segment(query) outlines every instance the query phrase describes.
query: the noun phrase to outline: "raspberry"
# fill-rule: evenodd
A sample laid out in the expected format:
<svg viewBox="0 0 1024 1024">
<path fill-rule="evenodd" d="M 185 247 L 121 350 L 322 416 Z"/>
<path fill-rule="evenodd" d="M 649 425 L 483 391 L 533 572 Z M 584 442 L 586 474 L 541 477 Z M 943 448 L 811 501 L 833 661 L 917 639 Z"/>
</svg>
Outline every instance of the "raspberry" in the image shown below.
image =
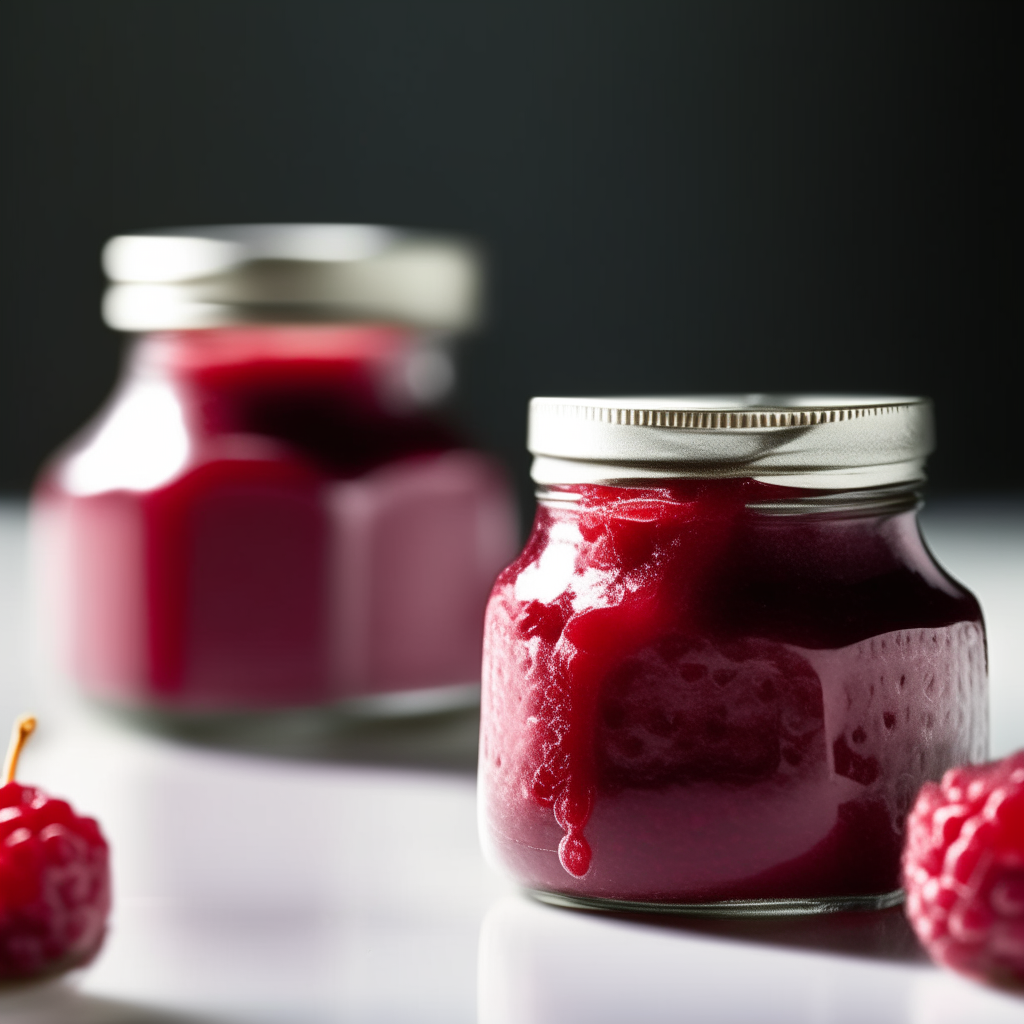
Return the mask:
<svg viewBox="0 0 1024 1024">
<path fill-rule="evenodd" d="M 926 782 L 908 819 L 907 840 L 903 858 L 903 874 L 907 897 L 907 914 L 918 937 L 936 961 L 978 979 L 1013 988 L 1024 988 L 1024 750 L 1000 761 L 978 766 L 964 766 L 947 771 L 940 784 Z"/>
<path fill-rule="evenodd" d="M 56 972 L 86 962 L 99 948 L 104 936 L 110 899 L 108 847 L 94 819 L 77 816 L 67 802 L 49 797 L 34 787 L 21 785 L 12 779 L 22 743 L 34 727 L 34 719 L 20 719 L 7 763 L 6 783 L 0 787 L 0 979 L 23 979 Z"/>
</svg>

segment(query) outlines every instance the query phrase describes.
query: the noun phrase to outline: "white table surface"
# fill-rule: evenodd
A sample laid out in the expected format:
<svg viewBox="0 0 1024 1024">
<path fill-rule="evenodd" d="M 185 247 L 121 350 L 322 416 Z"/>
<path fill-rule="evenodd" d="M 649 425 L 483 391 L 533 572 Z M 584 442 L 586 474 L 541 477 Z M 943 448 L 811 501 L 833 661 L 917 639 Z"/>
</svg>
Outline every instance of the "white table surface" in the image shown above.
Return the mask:
<svg viewBox="0 0 1024 1024">
<path fill-rule="evenodd" d="M 115 904 L 108 941 L 94 963 L 62 982 L 0 990 L 0 1019 L 4 1024 L 100 1022 L 427 1022 L 499 1024 L 648 1021 L 921 1024 L 1024 1022 L 1024 1001 L 940 972 L 924 961 L 899 913 L 756 922 L 630 921 L 545 907 L 520 896 L 483 863 L 476 841 L 474 778 L 475 723 L 472 714 L 342 735 L 311 732 L 299 721 L 276 733 L 253 730 L 228 749 L 140 732 L 87 708 L 30 665 L 24 508 L 10 502 L 0 508 L 0 734 L 21 710 L 37 710 L 42 722 L 23 759 L 19 777 L 65 797 L 100 819 L 113 849 Z M 980 596 L 990 635 L 994 755 L 1024 745 L 1024 503 L 962 503 L 928 510 L 925 531 L 941 561 Z"/>
</svg>

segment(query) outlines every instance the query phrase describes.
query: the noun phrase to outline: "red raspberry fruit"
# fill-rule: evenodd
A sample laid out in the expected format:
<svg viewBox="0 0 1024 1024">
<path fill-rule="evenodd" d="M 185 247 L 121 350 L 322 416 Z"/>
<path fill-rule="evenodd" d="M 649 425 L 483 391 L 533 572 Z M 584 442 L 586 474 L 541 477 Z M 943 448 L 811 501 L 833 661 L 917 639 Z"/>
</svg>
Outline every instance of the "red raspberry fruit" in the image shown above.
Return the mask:
<svg viewBox="0 0 1024 1024">
<path fill-rule="evenodd" d="M 996 763 L 949 769 L 939 784 L 926 782 L 908 819 L 903 866 L 908 918 L 921 941 L 935 961 L 979 979 L 1014 988 L 1024 987 L 1024 750 Z"/>
<path fill-rule="evenodd" d="M 12 781 L 21 747 L 35 726 L 35 719 L 23 718 L 17 723 L 0 792 L 0 979 L 23 979 L 53 973 L 84 963 L 98 950 L 103 940 L 110 903 L 108 847 L 94 819 L 77 816 L 67 802 L 49 798 L 38 789 Z"/>
</svg>

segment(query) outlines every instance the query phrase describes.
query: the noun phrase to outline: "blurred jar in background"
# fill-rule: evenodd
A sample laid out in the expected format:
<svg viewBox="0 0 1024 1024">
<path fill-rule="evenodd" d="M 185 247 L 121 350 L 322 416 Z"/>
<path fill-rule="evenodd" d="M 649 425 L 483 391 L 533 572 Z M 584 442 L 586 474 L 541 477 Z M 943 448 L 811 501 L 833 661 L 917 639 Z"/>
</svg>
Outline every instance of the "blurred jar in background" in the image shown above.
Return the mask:
<svg viewBox="0 0 1024 1024">
<path fill-rule="evenodd" d="M 468 447 L 435 410 L 454 385 L 451 337 L 474 324 L 479 309 L 480 267 L 473 249 L 456 240 L 358 225 L 252 225 L 179 230 L 113 238 L 103 252 L 111 284 L 103 310 L 108 325 L 135 334 L 120 381 L 107 407 L 45 467 L 32 497 L 37 563 L 45 626 L 64 669 L 88 695 L 126 706 L 188 713 L 332 704 L 347 699 L 392 695 L 367 707 L 429 709 L 473 699 L 479 674 L 483 608 L 492 580 L 514 551 L 517 538 L 512 495 L 500 465 Z"/>
</svg>

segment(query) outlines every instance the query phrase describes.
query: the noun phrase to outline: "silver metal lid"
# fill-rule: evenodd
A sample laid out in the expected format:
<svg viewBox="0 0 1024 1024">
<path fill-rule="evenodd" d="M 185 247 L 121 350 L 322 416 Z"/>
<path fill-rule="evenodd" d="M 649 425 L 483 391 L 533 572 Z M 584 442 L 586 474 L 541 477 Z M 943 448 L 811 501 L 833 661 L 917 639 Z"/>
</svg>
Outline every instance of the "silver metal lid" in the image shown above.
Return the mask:
<svg viewBox="0 0 1024 1024">
<path fill-rule="evenodd" d="M 531 475 L 541 485 L 642 481 L 655 478 L 750 477 L 781 485 L 837 491 L 923 481 L 925 457 L 935 448 L 931 400 L 919 397 L 776 394 L 729 394 L 595 398 L 539 397 L 530 401 L 528 447 L 534 458 Z"/>
<path fill-rule="evenodd" d="M 482 288 L 482 264 L 476 248 L 461 239 L 367 225 L 329 224 L 258 224 L 173 229 L 113 237 L 103 249 L 103 266 L 112 283 L 103 299 L 103 317 L 110 327 L 129 332 L 220 327 L 239 323 L 381 321 L 403 323 L 431 331 L 454 332 L 470 328 L 479 320 Z"/>
</svg>

